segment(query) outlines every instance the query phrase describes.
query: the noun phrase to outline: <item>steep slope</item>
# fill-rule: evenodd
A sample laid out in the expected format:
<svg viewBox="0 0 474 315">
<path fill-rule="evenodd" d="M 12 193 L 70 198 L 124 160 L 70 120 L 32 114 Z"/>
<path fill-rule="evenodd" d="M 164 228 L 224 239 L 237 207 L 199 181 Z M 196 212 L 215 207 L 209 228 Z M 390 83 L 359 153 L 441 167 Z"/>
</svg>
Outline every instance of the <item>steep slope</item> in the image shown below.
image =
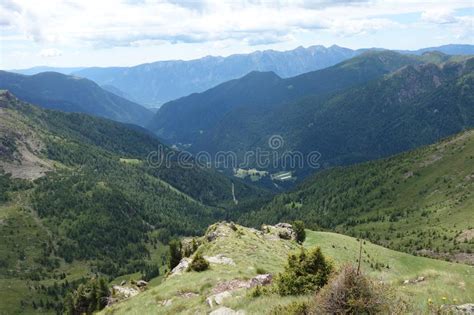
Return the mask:
<svg viewBox="0 0 474 315">
<path fill-rule="evenodd" d="M 162 137 L 172 143 L 191 144 L 190 151 L 205 149 L 213 152 L 223 149 L 228 149 L 212 143 L 217 135 L 213 133 L 220 125 L 224 126 L 244 124 L 248 121 L 260 120 L 279 105 L 296 100 L 309 95 L 324 95 L 367 82 L 408 64 L 419 64 L 419 60 L 392 52 L 370 52 L 332 67 L 286 79 L 282 79 L 273 73 L 265 73 L 253 72 L 239 79 L 224 83 L 205 92 L 191 95 L 168 103 L 162 106 L 149 125 L 149 129 L 155 132 Z M 235 134 L 235 129 L 228 129 L 219 135 Z"/>
<path fill-rule="evenodd" d="M 237 181 L 232 181 L 215 171 L 199 167 L 189 159 L 184 168 L 173 154 L 165 164 L 150 165 L 149 153 L 156 151 L 166 154 L 173 151 L 159 142 L 155 137 L 132 126 L 82 114 L 45 110 L 20 101 L 8 92 L 2 91 L 0 97 L 0 234 L 2 240 L 0 247 L 0 282 L 8 289 L 3 290 L 0 311 L 8 313 L 30 312 L 41 304 L 42 312 L 61 311 L 63 294 L 91 272 L 99 272 L 110 277 L 137 272 L 143 272 L 150 266 L 160 267 L 163 262 L 162 252 L 164 243 L 174 236 L 201 233 L 204 228 L 225 214 L 223 208 L 233 207 L 233 193 L 244 205 L 246 199 L 265 194 Z"/>
<path fill-rule="evenodd" d="M 163 314 L 207 314 L 225 307 L 250 314 L 268 314 L 278 306 L 287 305 L 295 301 L 306 302 L 311 299 L 313 295 L 281 297 L 275 293 L 252 295 L 249 287 L 258 283 L 259 277 L 259 273 L 271 274 L 274 278 L 278 273 L 283 271 L 288 254 L 299 250 L 296 242 L 279 238 L 277 233 L 255 230 L 227 223 L 219 223 L 210 227 L 206 236 L 197 250 L 209 259 L 219 257 L 228 263 L 212 263 L 209 270 L 202 272 L 182 272 L 169 276 L 161 283 L 127 300 L 106 308 L 100 313 L 105 314 L 146 314 L 152 312 Z M 364 241 L 362 257 L 362 270 L 377 279 L 393 286 L 410 303 L 410 313 L 425 313 L 428 309 L 427 305 L 429 297 L 437 303 L 442 303 L 441 297 L 445 296 L 451 302 L 454 298 L 460 304 L 472 301 L 473 296 L 472 271 L 469 266 L 413 256 L 387 249 Z M 356 239 L 339 234 L 307 230 L 307 239 L 304 244 L 305 248 L 321 247 L 323 253 L 331 258 L 337 266 L 357 261 L 359 250 L 359 243 Z M 403 284 L 405 280 L 414 280 L 421 277 L 425 280 L 418 283 Z M 208 305 L 208 300 L 214 300 L 212 307 Z"/>
<path fill-rule="evenodd" d="M 280 195 L 262 209 L 249 213 L 241 222 L 256 225 L 265 222 L 278 222 L 282 220 L 303 219 L 309 226 L 329 229 L 356 236 L 362 236 L 387 247 L 412 253 L 444 258 L 474 264 L 473 252 L 474 248 L 473 230 L 474 214 L 474 130 L 469 130 L 436 144 L 386 159 L 343 168 L 337 168 L 318 173 L 292 192 Z"/>
<path fill-rule="evenodd" d="M 168 101 L 196 92 L 201 92 L 226 81 L 240 77 L 252 71 L 272 71 L 283 77 L 287 77 L 327 67 L 359 54 L 351 49 L 334 46 L 326 48 L 322 46 L 313 46 L 306 48 L 300 47 L 294 50 L 282 52 L 270 50 L 266 51 L 259 51 L 249 54 L 240 54 L 227 57 L 215 57 L 211 56 L 189 61 L 162 61 L 130 67 L 90 68 L 75 72 L 76 75 L 88 78 L 102 85 L 112 85 L 130 95 L 133 100 L 151 107 L 156 107 Z"/>
<path fill-rule="evenodd" d="M 107 91 L 101 88 L 95 83 L 89 80 L 53 72 L 46 72 L 30 76 L 0 71 L 0 89 L 7 89 L 23 100 L 29 102 L 51 109 L 55 109 L 70 112 L 79 112 L 123 122 L 131 123 L 143 126 L 148 122 L 151 112 L 142 106 Z"/>
</svg>

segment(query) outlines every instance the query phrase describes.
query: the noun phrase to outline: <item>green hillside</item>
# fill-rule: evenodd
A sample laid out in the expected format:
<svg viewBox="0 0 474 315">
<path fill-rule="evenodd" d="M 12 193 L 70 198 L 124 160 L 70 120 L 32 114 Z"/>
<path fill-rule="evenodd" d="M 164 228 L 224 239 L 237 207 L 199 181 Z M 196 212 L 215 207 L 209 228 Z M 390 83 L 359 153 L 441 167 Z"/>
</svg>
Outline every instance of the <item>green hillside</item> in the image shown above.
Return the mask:
<svg viewBox="0 0 474 315">
<path fill-rule="evenodd" d="M 148 153 L 161 148 L 165 153 L 172 150 L 161 144 L 154 136 L 135 127 L 84 115 L 44 110 L 20 101 L 8 92 L 2 91 L 0 95 L 0 229 L 0 277 L 3 284 L 1 297 L 0 312 L 15 313 L 32 311 L 34 307 L 44 312 L 62 309 L 61 296 L 74 285 L 74 281 L 97 272 L 110 278 L 137 272 L 142 273 L 151 267 L 160 268 L 165 260 L 163 243 L 175 236 L 199 234 L 210 224 L 223 217 L 226 209 L 233 206 L 232 186 L 237 197 L 244 205 L 246 200 L 266 194 L 237 181 L 231 181 L 216 171 L 202 168 L 192 163 L 186 168 L 179 166 L 175 157 L 167 163 L 153 168 L 147 162 Z"/>
<path fill-rule="evenodd" d="M 299 250 L 296 242 L 279 238 L 277 230 L 270 229 L 269 233 L 221 222 L 210 227 L 205 237 L 217 234 L 216 238 L 209 241 L 204 240 L 198 251 L 208 257 L 215 257 L 219 254 L 231 260 L 234 264 L 220 264 L 212 263 L 209 270 L 202 272 L 185 272 L 167 277 L 161 284 L 154 286 L 136 296 L 107 308 L 101 312 L 105 314 L 146 314 L 156 312 L 162 314 L 205 314 L 224 306 L 237 311 L 241 310 L 249 314 L 267 314 L 278 305 L 286 305 L 295 301 L 311 301 L 312 295 L 296 297 L 292 296 L 282 297 L 274 293 L 255 297 L 249 294 L 250 290 L 245 288 L 235 289 L 240 283 L 256 277 L 260 273 L 269 273 L 275 276 L 283 270 L 288 254 Z M 441 303 L 443 296 L 451 302 L 460 304 L 472 301 L 474 289 L 474 271 L 469 266 L 409 255 L 384 248 L 364 241 L 362 257 L 362 270 L 372 277 L 392 286 L 410 305 L 410 312 L 426 312 L 428 299 Z M 321 247 L 323 253 L 332 259 L 337 267 L 347 263 L 356 263 L 359 251 L 359 243 L 356 239 L 339 234 L 307 230 L 307 239 L 304 244 L 305 248 Z M 220 305 L 210 308 L 205 300 L 217 292 L 222 293 L 226 287 L 230 294 L 225 297 Z M 424 276 L 424 280 L 416 283 L 411 281 Z M 231 282 L 235 290 L 228 290 Z M 411 284 L 402 284 L 408 279 Z"/>
<path fill-rule="evenodd" d="M 300 219 L 313 228 L 324 228 L 355 236 L 361 236 L 386 247 L 410 253 L 454 260 L 472 264 L 474 247 L 473 231 L 474 213 L 474 130 L 469 130 L 435 144 L 389 158 L 348 167 L 335 168 L 317 174 L 307 180 L 293 191 L 276 196 L 270 203 L 258 210 L 250 212 L 240 218 L 242 222 L 254 225 L 266 222 L 273 223 Z"/>
<path fill-rule="evenodd" d="M 222 151 L 234 151 L 239 159 L 246 162 L 242 168 L 270 171 L 264 180 L 281 171 L 292 171 L 293 179 L 301 179 L 315 171 L 315 166 L 309 164 L 305 158 L 315 151 L 320 153 L 319 166 L 349 165 L 388 156 L 429 144 L 474 126 L 473 75 L 474 61 L 472 57 L 455 57 L 433 53 L 420 56 L 403 55 L 390 51 L 379 51 L 366 53 L 331 67 L 286 79 L 279 78 L 273 73 L 251 73 L 241 79 L 229 81 L 205 92 L 191 95 L 164 105 L 155 116 L 149 128 L 171 143 L 185 145 L 187 150 L 195 153 L 203 150 L 212 154 Z M 302 153 L 304 165 L 295 167 L 288 162 L 284 152 Z M 257 156 L 245 155 L 258 150 L 271 153 L 268 163 L 258 162 Z M 269 140 L 273 135 L 283 139 L 277 150 L 269 147 Z M 275 181 L 279 186 L 284 181 Z"/>
<path fill-rule="evenodd" d="M 281 78 L 273 72 L 260 72 L 254 71 L 238 79 L 228 81 L 201 93 L 196 93 L 164 104 L 153 118 L 147 127 L 171 143 L 194 144 L 190 149 L 197 152 L 202 149 L 206 149 L 212 152 L 228 149 L 227 137 L 235 137 L 235 131 L 244 132 L 242 140 L 233 143 L 231 149 L 236 150 L 244 149 L 251 143 L 251 139 L 247 139 L 247 133 L 251 135 L 252 124 L 257 122 L 254 117 L 260 119 L 282 104 L 295 101 L 303 97 L 311 95 L 323 96 L 368 82 L 393 71 L 405 65 L 414 65 L 422 63 L 419 59 L 388 51 L 382 52 L 369 52 L 327 68 L 310 72 L 286 79 Z M 226 124 L 228 128 L 217 138 L 218 130 Z M 242 129 L 236 129 L 240 127 L 247 126 Z"/>
<path fill-rule="evenodd" d="M 114 94 L 109 92 L 90 80 L 54 72 L 44 72 L 33 75 L 25 75 L 3 71 L 0 71 L 0 89 L 8 90 L 24 101 L 29 102 L 50 109 L 54 109 L 69 112 L 77 112 L 106 118 L 127 123 L 131 123 L 142 126 L 146 125 L 152 112 L 140 105 Z"/>
</svg>

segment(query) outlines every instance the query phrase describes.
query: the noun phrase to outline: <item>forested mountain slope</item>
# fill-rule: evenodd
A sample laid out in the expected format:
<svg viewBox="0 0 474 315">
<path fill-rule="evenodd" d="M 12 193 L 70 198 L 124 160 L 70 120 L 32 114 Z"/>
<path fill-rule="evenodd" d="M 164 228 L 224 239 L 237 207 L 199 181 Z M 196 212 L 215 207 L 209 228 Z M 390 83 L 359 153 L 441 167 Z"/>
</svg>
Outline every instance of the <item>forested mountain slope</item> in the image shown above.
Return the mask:
<svg viewBox="0 0 474 315">
<path fill-rule="evenodd" d="M 160 268 L 164 258 L 159 256 L 163 249 L 162 243 L 177 235 L 192 235 L 201 233 L 206 226 L 225 216 L 225 211 L 234 205 L 232 189 L 239 202 L 266 194 L 236 181 L 231 181 L 216 171 L 199 167 L 189 159 L 186 167 L 179 166 L 176 156 L 171 157 L 168 164 L 150 166 L 147 159 L 149 153 L 156 150 L 171 151 L 150 134 L 131 126 L 82 114 L 45 110 L 20 101 L 9 92 L 2 91 L 0 95 L 0 236 L 2 240 L 0 247 L 0 280 L 5 288 L 1 296 L 10 296 L 2 311 L 17 313 L 21 299 L 28 300 L 20 306 L 32 309 L 31 294 L 35 303 L 54 300 L 44 310 L 62 309 L 60 293 L 91 272 L 99 272 L 109 277 Z M 54 283 L 43 280 L 55 278 L 57 287 L 45 290 Z M 28 289 L 29 282 L 40 289 Z M 10 293 L 12 285 L 16 293 Z"/>
<path fill-rule="evenodd" d="M 221 126 L 233 121 L 222 137 L 224 142 L 227 134 L 233 135 L 237 130 L 232 127 L 240 123 L 249 125 L 260 120 L 280 105 L 297 100 L 305 96 L 314 95 L 322 96 L 367 82 L 408 64 L 417 64 L 421 63 L 418 59 L 388 51 L 382 52 L 369 52 L 331 67 L 286 79 L 282 79 L 273 72 L 253 72 L 239 79 L 229 81 L 204 92 L 191 95 L 168 103 L 162 106 L 149 125 L 149 129 L 156 132 L 160 136 L 173 143 L 191 144 L 190 150 L 199 150 L 203 148 L 215 151 L 222 149 L 211 142 L 216 140 L 213 132 Z"/>
<path fill-rule="evenodd" d="M 305 157 L 315 151 L 320 153 L 320 165 L 345 165 L 388 156 L 434 142 L 444 137 L 474 126 L 474 57 L 452 57 L 436 53 L 419 56 L 408 56 L 388 51 L 367 53 L 329 68 L 288 79 L 280 79 L 272 73 L 253 73 L 239 80 L 230 81 L 210 90 L 168 103 L 159 110 L 149 128 L 168 141 L 183 145 L 191 152 L 207 151 L 213 154 L 219 151 L 233 151 L 242 159 L 246 151 L 255 152 L 258 148 L 269 151 L 268 140 L 276 135 L 283 139 L 279 157 L 285 152 L 301 152 Z M 270 172 L 286 170 L 301 178 L 316 170 L 308 165 L 292 169 L 277 161 L 277 167 Z M 258 167 L 256 161 L 251 161 L 247 167 Z"/>
<path fill-rule="evenodd" d="M 151 112 L 142 106 L 105 90 L 100 87 L 95 83 L 87 79 L 62 74 L 54 72 L 44 72 L 30 76 L 2 71 L 0 71 L 0 89 L 5 89 L 10 91 L 22 100 L 36 104 L 46 108 L 59 110 L 69 112 L 78 112 L 106 118 L 122 122 L 131 123 L 143 126 L 148 122 Z"/>
<path fill-rule="evenodd" d="M 276 196 L 269 204 L 258 210 L 252 211 L 240 219 L 243 223 L 257 225 L 265 222 L 276 222 L 300 219 L 313 228 L 324 228 L 355 236 L 360 236 L 387 247 L 402 251 L 474 264 L 474 225 L 474 130 L 470 129 L 436 144 L 398 155 L 387 159 L 346 167 L 340 167 L 321 172 L 308 179 L 293 191 Z"/>
</svg>

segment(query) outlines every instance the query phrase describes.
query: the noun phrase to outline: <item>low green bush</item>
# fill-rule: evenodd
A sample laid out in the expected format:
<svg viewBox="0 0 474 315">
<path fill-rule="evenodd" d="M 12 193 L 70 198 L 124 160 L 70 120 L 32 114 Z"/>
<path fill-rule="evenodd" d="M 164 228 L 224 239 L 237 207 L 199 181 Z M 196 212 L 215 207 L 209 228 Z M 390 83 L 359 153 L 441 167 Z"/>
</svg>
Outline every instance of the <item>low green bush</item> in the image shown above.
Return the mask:
<svg viewBox="0 0 474 315">
<path fill-rule="evenodd" d="M 196 253 L 188 268 L 188 271 L 194 271 L 199 272 L 207 270 L 209 267 L 209 263 L 200 253 Z"/>
<path fill-rule="evenodd" d="M 290 295 L 298 295 L 307 294 L 316 291 L 326 284 L 333 269 L 332 263 L 328 261 L 322 253 L 320 248 L 316 247 L 308 252 L 302 248 L 299 254 L 293 254 L 289 256 L 287 265 L 284 272 L 279 274 L 276 280 L 276 284 L 278 293 L 283 296 Z"/>
</svg>

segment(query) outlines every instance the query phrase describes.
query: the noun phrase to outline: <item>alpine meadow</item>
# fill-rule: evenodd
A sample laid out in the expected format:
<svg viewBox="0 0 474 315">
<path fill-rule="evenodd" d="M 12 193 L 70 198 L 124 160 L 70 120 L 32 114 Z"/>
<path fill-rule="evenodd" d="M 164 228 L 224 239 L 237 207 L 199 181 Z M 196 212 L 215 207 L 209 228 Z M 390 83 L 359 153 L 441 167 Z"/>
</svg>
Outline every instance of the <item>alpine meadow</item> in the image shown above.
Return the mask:
<svg viewBox="0 0 474 315">
<path fill-rule="evenodd" d="M 474 314 L 474 5 L 471 0 L 443 1 L 322 0 L 258 1 L 124 1 L 6 0 L 0 6 L 0 315 L 27 314 L 132 314 L 291 315 L 364 314 Z"/>
</svg>

